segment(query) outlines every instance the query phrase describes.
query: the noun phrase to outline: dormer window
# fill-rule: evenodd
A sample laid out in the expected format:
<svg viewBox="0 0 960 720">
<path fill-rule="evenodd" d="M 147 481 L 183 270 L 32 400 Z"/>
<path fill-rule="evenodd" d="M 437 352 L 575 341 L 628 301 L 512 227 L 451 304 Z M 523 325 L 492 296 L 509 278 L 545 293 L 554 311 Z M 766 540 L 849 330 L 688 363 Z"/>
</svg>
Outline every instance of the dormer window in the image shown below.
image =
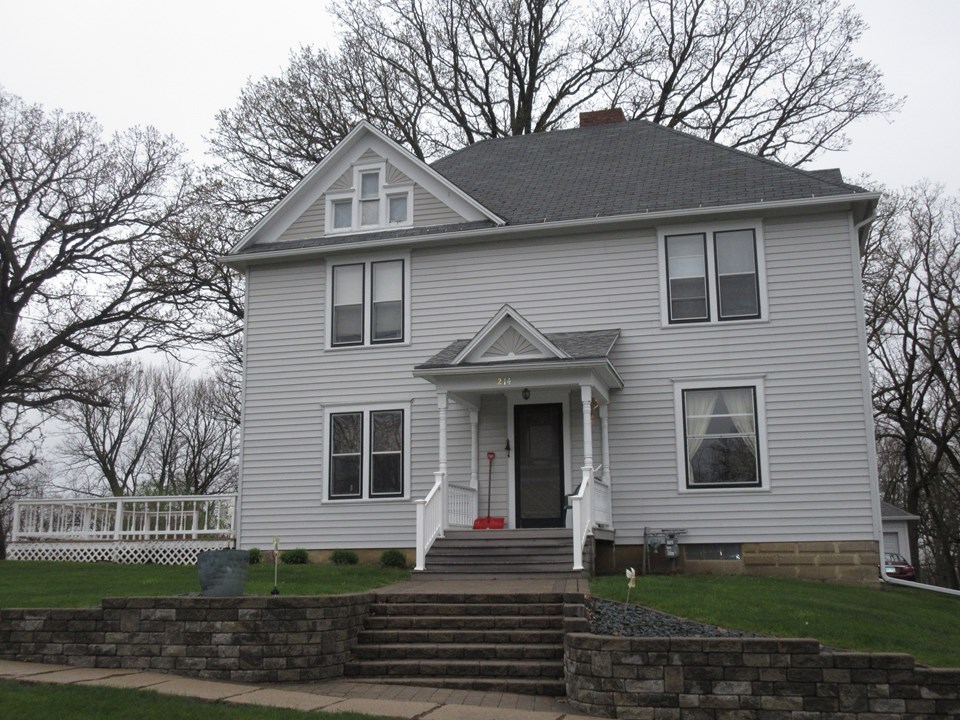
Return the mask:
<svg viewBox="0 0 960 720">
<path fill-rule="evenodd" d="M 411 224 L 413 187 L 409 184 L 401 185 L 386 182 L 386 162 L 374 165 L 353 167 L 353 189 L 327 192 L 327 233 L 356 231 L 367 231 Z"/>
</svg>

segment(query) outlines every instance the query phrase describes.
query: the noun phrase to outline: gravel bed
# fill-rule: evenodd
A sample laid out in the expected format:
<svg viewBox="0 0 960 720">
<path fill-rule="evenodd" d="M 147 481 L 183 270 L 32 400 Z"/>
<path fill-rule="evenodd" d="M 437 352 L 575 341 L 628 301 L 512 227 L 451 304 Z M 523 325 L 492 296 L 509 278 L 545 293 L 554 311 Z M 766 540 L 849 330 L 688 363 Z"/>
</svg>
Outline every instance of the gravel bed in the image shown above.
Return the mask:
<svg viewBox="0 0 960 720">
<path fill-rule="evenodd" d="M 594 634 L 639 637 L 761 637 L 754 633 L 731 630 L 704 623 L 677 617 L 637 605 L 626 605 L 620 602 L 594 598 L 587 603 L 587 614 L 591 624 L 591 630 Z"/>
</svg>

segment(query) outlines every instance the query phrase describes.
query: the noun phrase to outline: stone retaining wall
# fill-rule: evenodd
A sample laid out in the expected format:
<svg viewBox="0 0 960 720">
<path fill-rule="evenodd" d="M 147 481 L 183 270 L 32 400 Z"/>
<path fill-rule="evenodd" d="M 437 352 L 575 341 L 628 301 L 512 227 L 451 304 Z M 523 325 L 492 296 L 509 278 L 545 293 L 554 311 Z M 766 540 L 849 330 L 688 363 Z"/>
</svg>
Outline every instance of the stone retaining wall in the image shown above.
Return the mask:
<svg viewBox="0 0 960 720">
<path fill-rule="evenodd" d="M 352 595 L 309 597 L 248 597 L 226 598 L 178 597 L 105 599 L 98 609 L 0 609 L 0 659 L 67 664 L 80 667 L 152 669 L 201 678 L 251 682 L 304 682 L 339 677 L 374 597 L 372 592 Z"/>
<path fill-rule="evenodd" d="M 918 668 L 910 654 L 824 653 L 816 640 L 700 638 L 618 638 L 579 633 L 565 637 L 565 673 L 569 702 L 581 712 L 630 720 L 884 720 L 960 717 L 960 669 L 949 670 Z"/>
</svg>

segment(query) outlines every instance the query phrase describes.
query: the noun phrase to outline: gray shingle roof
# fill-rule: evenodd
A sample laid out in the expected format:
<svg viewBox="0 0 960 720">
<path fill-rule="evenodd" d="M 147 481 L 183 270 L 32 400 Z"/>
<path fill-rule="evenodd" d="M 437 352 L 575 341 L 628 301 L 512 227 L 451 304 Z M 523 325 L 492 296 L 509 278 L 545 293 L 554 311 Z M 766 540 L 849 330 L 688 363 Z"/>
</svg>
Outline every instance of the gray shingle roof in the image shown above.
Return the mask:
<svg viewBox="0 0 960 720">
<path fill-rule="evenodd" d="M 803 171 L 645 121 L 636 121 L 489 140 L 467 147 L 433 163 L 432 167 L 511 225 L 638 213 L 845 195 L 866 191 L 841 181 L 838 171 Z"/>
<path fill-rule="evenodd" d="M 912 514 L 905 510 L 884 501 L 881 501 L 881 517 L 889 519 L 903 518 L 904 519 L 917 519 L 917 516 Z"/>
<path fill-rule="evenodd" d="M 546 338 L 564 352 L 570 356 L 570 360 L 585 360 L 606 358 L 620 334 L 620 329 L 575 332 L 545 333 Z M 415 367 L 416 370 L 452 367 L 453 359 L 472 341 L 468 339 L 458 339 L 422 364 Z M 541 357 L 531 360 L 520 359 L 507 362 L 497 361 L 496 365 L 509 364 L 520 364 L 532 362 L 545 362 Z M 567 361 L 563 359 L 550 360 L 560 363 Z"/>
</svg>

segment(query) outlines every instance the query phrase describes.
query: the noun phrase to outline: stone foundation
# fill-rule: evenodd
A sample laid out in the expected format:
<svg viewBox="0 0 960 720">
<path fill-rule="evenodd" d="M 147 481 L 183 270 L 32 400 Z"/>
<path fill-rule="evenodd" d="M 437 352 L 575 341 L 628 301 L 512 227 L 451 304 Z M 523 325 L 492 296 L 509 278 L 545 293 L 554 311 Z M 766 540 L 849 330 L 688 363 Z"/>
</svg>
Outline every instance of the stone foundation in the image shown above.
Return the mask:
<svg viewBox="0 0 960 720">
<path fill-rule="evenodd" d="M 775 576 L 811 580 L 823 580 L 850 583 L 877 583 L 880 559 L 877 543 L 873 541 L 823 541 L 817 542 L 748 543 L 742 544 L 742 560 L 746 574 Z"/>
<path fill-rule="evenodd" d="M 225 598 L 180 597 L 105 599 L 98 609 L 0 609 L 0 659 L 63 664 L 81 667 L 147 669 L 201 678 L 245 682 L 306 682 L 339 677 L 374 597 L 371 592 L 351 595 L 312 597 L 247 597 Z"/>
<path fill-rule="evenodd" d="M 706 560 L 688 558 L 685 551 L 675 563 L 658 552 L 651 553 L 649 557 L 652 573 L 659 574 L 674 572 L 696 574 L 740 574 L 774 576 L 798 579 L 831 581 L 855 584 L 874 584 L 878 579 L 880 558 L 876 541 L 818 541 L 807 542 L 743 543 L 739 559 Z M 600 563 L 601 571 L 607 574 L 619 574 L 627 567 L 642 568 L 643 545 L 616 545 Z"/>
</svg>

